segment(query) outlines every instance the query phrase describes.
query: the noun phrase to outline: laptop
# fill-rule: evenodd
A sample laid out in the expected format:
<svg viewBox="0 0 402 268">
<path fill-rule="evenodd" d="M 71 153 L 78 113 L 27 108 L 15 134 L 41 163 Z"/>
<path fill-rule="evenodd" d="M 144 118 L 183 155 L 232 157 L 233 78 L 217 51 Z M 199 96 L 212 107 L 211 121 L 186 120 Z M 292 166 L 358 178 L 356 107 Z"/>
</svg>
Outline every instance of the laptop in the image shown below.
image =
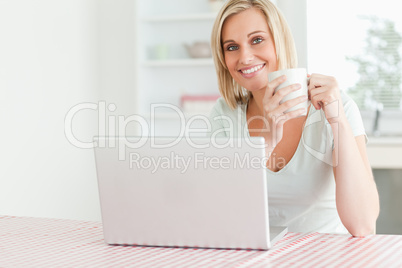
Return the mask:
<svg viewBox="0 0 402 268">
<path fill-rule="evenodd" d="M 287 233 L 287 227 L 274 227 L 269 225 L 266 171 L 265 167 L 264 138 L 254 137 L 246 139 L 218 139 L 181 137 L 177 138 L 149 137 L 94 137 L 95 155 L 104 237 L 106 244 L 122 245 L 240 249 L 249 249 L 268 250 Z"/>
</svg>

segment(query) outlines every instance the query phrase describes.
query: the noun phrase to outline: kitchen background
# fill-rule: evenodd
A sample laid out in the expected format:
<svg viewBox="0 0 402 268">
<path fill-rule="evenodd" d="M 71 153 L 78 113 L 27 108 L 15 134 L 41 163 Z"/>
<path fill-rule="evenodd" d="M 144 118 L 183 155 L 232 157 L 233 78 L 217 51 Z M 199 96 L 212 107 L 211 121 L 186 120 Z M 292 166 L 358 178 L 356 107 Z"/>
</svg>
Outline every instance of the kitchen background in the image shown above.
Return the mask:
<svg viewBox="0 0 402 268">
<path fill-rule="evenodd" d="M 89 147 L 92 137 L 103 131 L 108 134 L 119 132 L 118 118 L 138 114 L 148 123 L 155 120 L 154 134 L 174 135 L 181 131 L 175 107 L 182 108 L 188 120 L 195 113 L 206 113 L 218 94 L 213 63 L 204 44 L 209 41 L 211 28 L 219 1 L 199 0 L 147 0 L 62 0 L 0 0 L 0 100 L 1 152 L 0 181 L 0 215 L 50 217 L 89 220 L 100 220 L 100 213 L 93 151 Z M 402 194 L 402 113 L 400 107 L 389 106 L 390 100 L 400 100 L 401 60 L 387 67 L 385 59 L 378 63 L 395 78 L 396 89 L 390 93 L 366 90 L 368 95 L 358 89 L 360 78 L 370 74 L 370 70 L 364 72 L 359 69 L 359 57 L 374 44 L 396 44 L 392 58 L 397 58 L 401 49 L 398 33 L 402 33 L 400 23 L 395 21 L 395 30 L 392 38 L 375 39 L 371 44 L 368 37 L 370 22 L 359 17 L 372 14 L 394 18 L 391 3 L 383 8 L 370 9 L 377 1 L 359 1 L 277 0 L 277 5 L 282 9 L 293 31 L 299 56 L 299 66 L 308 68 L 309 72 L 319 72 L 337 77 L 343 89 L 349 90 L 360 104 L 369 139 L 368 151 L 381 198 L 381 213 L 377 226 L 377 233 L 402 234 Z M 130 135 L 145 131 L 138 122 L 125 121 L 121 130 Z M 169 103 L 173 106 L 151 110 L 150 104 Z M 383 84 L 390 80 L 377 78 Z"/>
</svg>

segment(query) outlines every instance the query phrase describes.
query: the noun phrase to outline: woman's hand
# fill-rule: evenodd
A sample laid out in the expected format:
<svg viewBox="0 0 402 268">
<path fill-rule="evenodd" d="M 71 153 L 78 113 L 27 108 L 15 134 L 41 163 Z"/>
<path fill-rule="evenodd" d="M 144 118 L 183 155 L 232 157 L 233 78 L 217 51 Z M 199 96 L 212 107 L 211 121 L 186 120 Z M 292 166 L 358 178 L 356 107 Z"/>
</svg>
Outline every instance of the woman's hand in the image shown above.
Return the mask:
<svg viewBox="0 0 402 268">
<path fill-rule="evenodd" d="M 280 103 L 285 96 L 294 91 L 301 89 L 301 84 L 296 84 L 290 85 L 275 92 L 275 89 L 286 80 L 286 76 L 281 76 L 268 83 L 268 85 L 263 99 L 264 115 L 265 123 L 263 136 L 266 140 L 271 152 L 281 140 L 283 136 L 283 126 L 286 121 L 297 117 L 306 111 L 303 107 L 297 110 L 285 113 L 289 109 L 307 100 L 307 96 L 302 96 Z"/>
<path fill-rule="evenodd" d="M 311 74 L 308 87 L 309 97 L 312 105 L 318 110 L 322 108 L 325 114 L 326 118 L 329 123 L 332 123 L 344 118 L 344 114 L 342 102 L 340 95 L 340 91 L 336 79 L 332 77 L 319 74 Z"/>
</svg>

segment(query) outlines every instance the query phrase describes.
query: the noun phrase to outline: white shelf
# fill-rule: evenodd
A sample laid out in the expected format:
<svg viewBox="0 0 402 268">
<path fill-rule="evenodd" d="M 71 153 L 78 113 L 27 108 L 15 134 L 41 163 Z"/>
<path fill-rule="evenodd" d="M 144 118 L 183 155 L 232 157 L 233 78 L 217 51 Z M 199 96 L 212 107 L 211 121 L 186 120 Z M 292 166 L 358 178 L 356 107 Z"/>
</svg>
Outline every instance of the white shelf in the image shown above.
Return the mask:
<svg viewBox="0 0 402 268">
<path fill-rule="evenodd" d="M 143 66 L 148 67 L 177 67 L 206 66 L 213 66 L 213 60 L 212 58 L 208 58 L 192 59 L 188 58 L 190 59 L 179 59 L 159 60 L 150 60 L 144 61 Z"/>
<path fill-rule="evenodd" d="M 217 13 L 198 13 L 194 14 L 187 14 L 167 15 L 162 15 L 156 16 L 158 15 L 151 16 L 147 16 L 142 18 L 143 23 L 144 22 L 178 22 L 176 21 L 182 22 L 187 21 L 208 20 L 214 20 L 216 17 Z"/>
</svg>

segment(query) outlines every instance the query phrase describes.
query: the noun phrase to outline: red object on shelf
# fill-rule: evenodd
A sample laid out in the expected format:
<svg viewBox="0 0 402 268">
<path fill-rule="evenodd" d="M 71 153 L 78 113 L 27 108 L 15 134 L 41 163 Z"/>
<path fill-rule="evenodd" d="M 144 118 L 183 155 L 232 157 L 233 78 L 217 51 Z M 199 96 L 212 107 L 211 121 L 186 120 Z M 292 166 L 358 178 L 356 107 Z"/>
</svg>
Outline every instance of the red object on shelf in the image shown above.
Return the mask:
<svg viewBox="0 0 402 268">
<path fill-rule="evenodd" d="M 216 94 L 211 94 L 213 95 L 182 95 L 180 100 L 180 104 L 183 109 L 184 113 L 199 114 L 208 114 L 212 109 L 220 95 Z"/>
<path fill-rule="evenodd" d="M 215 102 L 219 97 L 220 99 L 220 95 L 216 94 L 214 95 L 182 95 L 181 98 L 181 104 L 182 106 L 184 102 L 189 101 L 205 101 L 210 102 L 208 101 L 213 101 Z"/>
</svg>

